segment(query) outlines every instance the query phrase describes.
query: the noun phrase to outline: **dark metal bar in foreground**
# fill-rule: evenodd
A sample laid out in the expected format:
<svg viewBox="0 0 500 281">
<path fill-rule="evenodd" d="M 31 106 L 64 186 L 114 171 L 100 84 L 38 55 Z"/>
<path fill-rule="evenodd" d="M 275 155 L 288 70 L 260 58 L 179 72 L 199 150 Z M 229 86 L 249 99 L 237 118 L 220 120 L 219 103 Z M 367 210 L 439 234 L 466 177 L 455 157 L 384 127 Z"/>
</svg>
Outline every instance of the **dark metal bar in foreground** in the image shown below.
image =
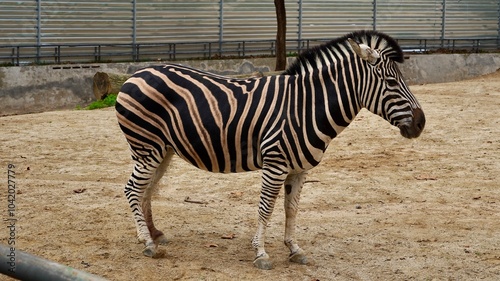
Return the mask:
<svg viewBox="0 0 500 281">
<path fill-rule="evenodd" d="M 51 280 L 55 281 L 70 280 L 103 281 L 107 279 L 82 271 L 42 258 L 35 256 L 19 250 L 11 251 L 10 247 L 0 244 L 0 273 L 21 280 L 31 280 L 35 281 L 42 280 Z"/>
</svg>

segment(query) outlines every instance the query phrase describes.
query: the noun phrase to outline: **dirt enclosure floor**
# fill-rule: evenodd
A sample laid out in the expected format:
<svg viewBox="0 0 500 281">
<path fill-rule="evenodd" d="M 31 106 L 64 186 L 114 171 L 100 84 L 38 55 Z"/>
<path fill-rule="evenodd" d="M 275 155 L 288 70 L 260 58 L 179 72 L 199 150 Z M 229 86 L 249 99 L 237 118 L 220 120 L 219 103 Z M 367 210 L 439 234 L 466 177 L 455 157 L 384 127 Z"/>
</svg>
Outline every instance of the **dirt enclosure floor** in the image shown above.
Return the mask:
<svg viewBox="0 0 500 281">
<path fill-rule="evenodd" d="M 274 270 L 260 271 L 252 266 L 254 254 L 250 241 L 255 232 L 260 181 L 259 172 L 224 175 L 199 171 L 175 157 L 167 175 L 162 179 L 159 194 L 152 200 L 156 224 L 167 236 L 170 244 L 160 247 L 161 257 L 153 260 L 142 255 L 143 246 L 136 241 L 134 223 L 122 190 L 132 167 L 126 142 L 117 125 L 113 109 L 90 111 L 64 111 L 4 117 L 0 118 L 1 163 L 3 182 L 0 190 L 2 214 L 7 214 L 7 164 L 14 164 L 16 175 L 16 245 L 18 249 L 113 280 L 436 280 L 500 280 L 500 72 L 470 80 L 446 84 L 416 85 L 411 88 L 422 104 L 427 118 L 426 129 L 420 138 L 408 141 L 399 135 L 399 131 L 383 120 L 365 111 L 331 144 L 322 163 L 310 172 L 302 194 L 298 222 L 297 239 L 313 262 L 309 265 L 290 264 L 287 260 L 288 250 L 283 244 L 284 221 L 283 196 L 279 198 L 268 232 L 267 250 L 274 262 Z M 1 243 L 7 243 L 8 229 L 1 227 Z"/>
</svg>

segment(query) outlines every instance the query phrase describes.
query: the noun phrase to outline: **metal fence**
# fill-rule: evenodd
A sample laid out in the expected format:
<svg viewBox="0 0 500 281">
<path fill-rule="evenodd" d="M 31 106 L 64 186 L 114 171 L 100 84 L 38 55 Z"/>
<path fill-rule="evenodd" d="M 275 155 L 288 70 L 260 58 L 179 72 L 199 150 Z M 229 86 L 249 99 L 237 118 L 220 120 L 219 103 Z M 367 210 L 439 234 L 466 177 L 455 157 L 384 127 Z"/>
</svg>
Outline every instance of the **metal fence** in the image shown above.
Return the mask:
<svg viewBox="0 0 500 281">
<path fill-rule="evenodd" d="M 198 57 L 209 58 L 228 56 L 273 55 L 276 32 L 276 23 L 274 2 L 270 0 L 127 0 L 0 0 L 0 63 L 17 65 L 30 63 L 99 62 L 107 61 L 170 60 Z M 498 50 L 500 42 L 500 0 L 360 0 L 354 1 L 314 0 L 300 0 L 286 3 L 287 13 L 287 49 L 292 53 L 355 30 L 371 29 L 385 32 L 396 37 L 405 50 L 426 51 L 441 48 L 470 51 Z"/>
</svg>

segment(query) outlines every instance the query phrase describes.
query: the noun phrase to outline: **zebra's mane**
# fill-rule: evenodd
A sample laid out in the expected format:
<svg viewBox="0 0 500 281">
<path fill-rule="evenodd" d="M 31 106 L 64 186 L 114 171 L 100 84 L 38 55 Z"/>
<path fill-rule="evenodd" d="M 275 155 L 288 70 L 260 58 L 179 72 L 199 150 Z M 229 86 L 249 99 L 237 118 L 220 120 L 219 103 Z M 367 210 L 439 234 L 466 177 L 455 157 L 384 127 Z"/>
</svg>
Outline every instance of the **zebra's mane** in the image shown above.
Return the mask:
<svg viewBox="0 0 500 281">
<path fill-rule="evenodd" d="M 307 72 L 309 68 L 315 69 L 318 68 L 318 61 L 320 61 L 324 64 L 330 62 L 325 62 L 323 58 L 324 56 L 331 57 L 331 50 L 337 48 L 341 45 L 344 45 L 346 49 L 351 50 L 347 39 L 350 38 L 359 43 L 362 43 L 367 45 L 373 49 L 377 49 L 380 53 L 385 55 L 387 58 L 400 63 L 404 62 L 404 56 L 402 51 L 396 40 L 386 34 L 375 31 L 365 31 L 364 30 L 350 33 L 326 43 L 304 51 L 296 59 L 283 73 L 287 75 L 300 74 L 304 68 Z"/>
</svg>

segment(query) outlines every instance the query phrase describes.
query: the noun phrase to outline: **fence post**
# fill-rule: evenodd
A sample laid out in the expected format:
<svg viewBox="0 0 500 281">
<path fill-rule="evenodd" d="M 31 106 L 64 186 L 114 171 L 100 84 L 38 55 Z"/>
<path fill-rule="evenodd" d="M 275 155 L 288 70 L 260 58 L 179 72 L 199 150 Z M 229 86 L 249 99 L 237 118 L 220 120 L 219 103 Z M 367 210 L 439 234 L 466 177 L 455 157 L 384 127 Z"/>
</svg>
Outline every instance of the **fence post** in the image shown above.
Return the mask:
<svg viewBox="0 0 500 281">
<path fill-rule="evenodd" d="M 302 6 L 302 0 L 298 0 L 298 38 L 297 38 L 298 43 L 297 48 L 298 46 L 298 53 L 302 52 L 301 51 L 302 32 L 302 11 L 303 13 Z"/>
<path fill-rule="evenodd" d="M 16 57 L 16 66 L 20 66 L 20 46 L 17 46 L 16 49 L 17 50 Z"/>
<path fill-rule="evenodd" d="M 57 45 L 55 49 L 55 62 L 58 64 L 62 63 L 61 62 L 61 46 L 59 45 Z"/>
<path fill-rule="evenodd" d="M 132 0 L 132 59 L 135 63 L 137 60 L 138 55 L 137 50 L 136 44 L 137 32 L 137 24 L 136 26 L 137 20 L 137 15 L 136 4 L 136 0 Z"/>
<path fill-rule="evenodd" d="M 222 44 L 224 37 L 224 28 L 223 23 L 224 25 L 223 18 L 224 13 L 223 10 L 223 4 L 224 4 L 223 0 L 219 0 L 219 43 L 219 56 L 222 56 Z"/>
<path fill-rule="evenodd" d="M 373 30 L 376 31 L 377 29 L 377 1 L 375 0 L 373 2 L 373 21 L 372 26 L 373 24 Z"/>
<path fill-rule="evenodd" d="M 445 47 L 444 46 L 444 44 L 446 29 L 446 0 L 443 0 L 442 3 L 442 19 L 441 36 L 441 48 Z"/>
<path fill-rule="evenodd" d="M 498 3 L 497 14 L 498 21 L 497 24 L 497 48 L 500 48 L 500 3 Z"/>
<path fill-rule="evenodd" d="M 36 33 L 36 61 L 34 62 L 39 63 L 40 63 L 41 51 L 41 7 L 41 1 L 43 0 L 37 0 L 37 14 Z"/>
</svg>

